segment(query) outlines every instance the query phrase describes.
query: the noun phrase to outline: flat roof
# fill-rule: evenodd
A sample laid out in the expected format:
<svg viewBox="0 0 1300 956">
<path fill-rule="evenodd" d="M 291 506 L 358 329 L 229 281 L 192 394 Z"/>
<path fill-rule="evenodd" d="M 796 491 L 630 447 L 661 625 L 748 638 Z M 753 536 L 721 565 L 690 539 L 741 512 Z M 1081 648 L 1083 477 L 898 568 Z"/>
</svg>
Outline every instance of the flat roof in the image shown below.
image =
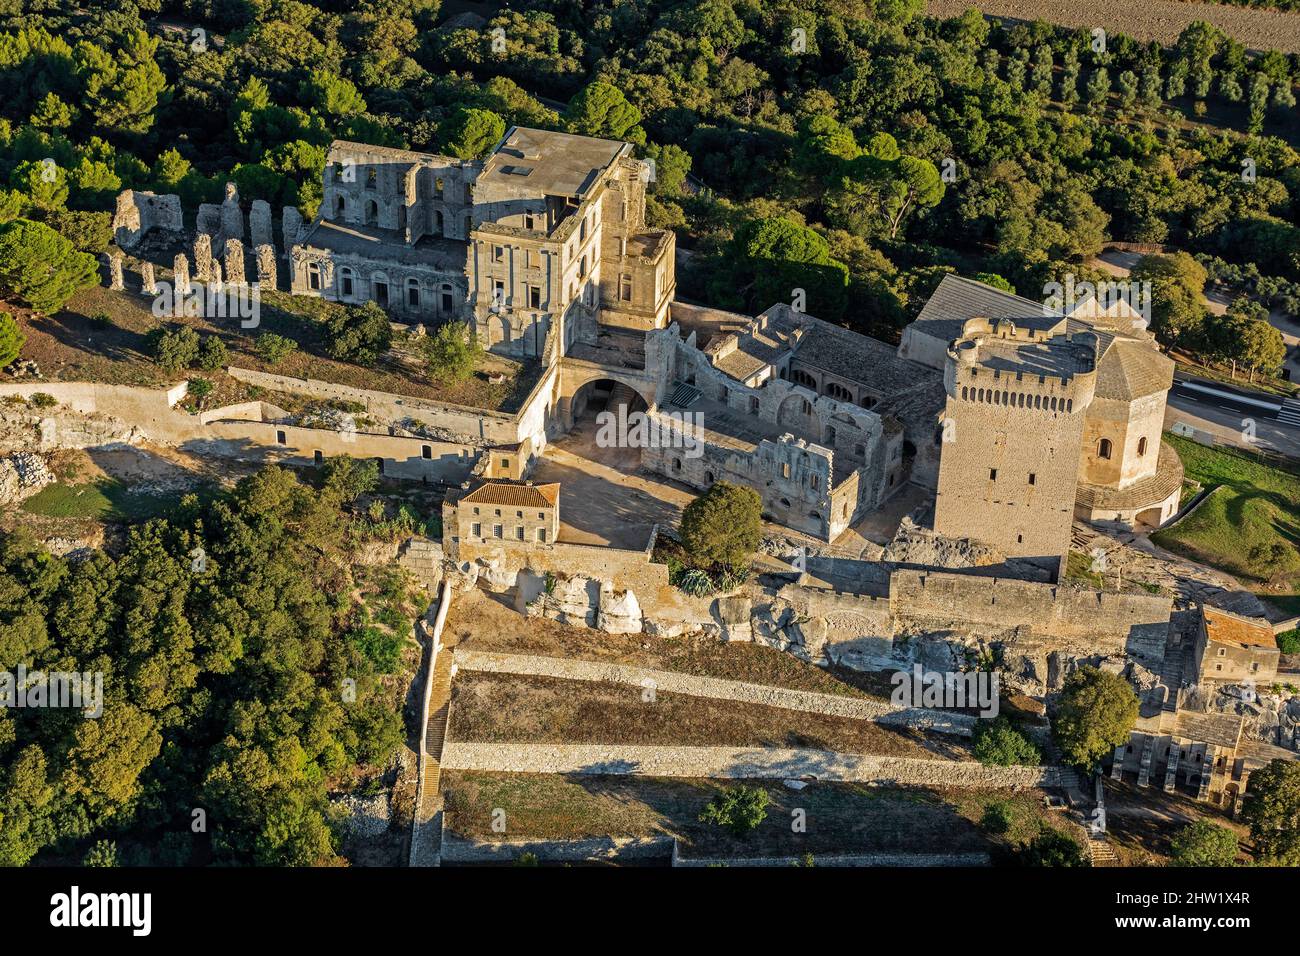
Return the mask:
<svg viewBox="0 0 1300 956">
<path fill-rule="evenodd" d="M 630 143 L 521 127 L 512 127 L 487 161 L 477 183 L 512 187 L 543 195 L 586 197 L 597 183 L 601 174 L 623 154 L 631 150 Z"/>
</svg>

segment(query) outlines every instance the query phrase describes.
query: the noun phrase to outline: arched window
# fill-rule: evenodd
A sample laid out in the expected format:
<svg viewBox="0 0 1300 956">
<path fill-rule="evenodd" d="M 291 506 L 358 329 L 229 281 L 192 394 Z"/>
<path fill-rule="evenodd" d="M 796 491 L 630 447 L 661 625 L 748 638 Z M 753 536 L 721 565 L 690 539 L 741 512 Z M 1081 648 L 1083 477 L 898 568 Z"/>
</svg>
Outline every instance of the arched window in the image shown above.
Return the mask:
<svg viewBox="0 0 1300 956">
<path fill-rule="evenodd" d="M 436 230 L 439 236 L 445 237 L 444 217 L 442 211 L 438 210 L 436 213 Z"/>
<path fill-rule="evenodd" d="M 1148 445 L 1148 439 L 1145 437 L 1140 437 L 1138 445 L 1138 455 L 1143 456 L 1146 454 Z"/>
<path fill-rule="evenodd" d="M 365 207 L 365 223 L 368 225 L 378 225 L 378 208 L 377 203 L 373 200 L 367 200 Z"/>
<path fill-rule="evenodd" d="M 346 196 L 341 193 L 336 196 L 335 213 L 335 219 L 343 219 L 346 212 Z"/>
<path fill-rule="evenodd" d="M 443 283 L 440 291 L 441 309 L 444 314 L 451 314 L 454 309 L 454 305 L 452 289 L 450 283 Z"/>
<path fill-rule="evenodd" d="M 1112 453 L 1112 443 L 1110 439 L 1106 438 L 1101 438 L 1098 443 L 1098 458 L 1105 460 L 1110 460 Z"/>
</svg>

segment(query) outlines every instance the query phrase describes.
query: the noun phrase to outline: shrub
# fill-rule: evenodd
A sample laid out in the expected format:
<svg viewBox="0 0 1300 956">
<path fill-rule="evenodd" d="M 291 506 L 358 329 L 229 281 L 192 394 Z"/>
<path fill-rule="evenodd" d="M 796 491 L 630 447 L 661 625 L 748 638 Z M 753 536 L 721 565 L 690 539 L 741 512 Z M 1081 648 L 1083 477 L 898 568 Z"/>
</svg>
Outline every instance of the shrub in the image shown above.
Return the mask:
<svg viewBox="0 0 1300 956">
<path fill-rule="evenodd" d="M 389 633 L 378 627 L 368 626 L 352 630 L 348 636 L 349 641 L 370 663 L 378 673 L 395 673 L 400 661 L 402 638 L 397 635 Z"/>
<path fill-rule="evenodd" d="M 1013 821 L 1012 805 L 1006 801 L 994 801 L 986 806 L 980 821 L 980 827 L 987 832 L 1000 835 L 1009 831 Z"/>
<path fill-rule="evenodd" d="M 0 312 L 0 368 L 8 365 L 17 359 L 25 342 L 25 337 L 21 332 L 15 319 L 8 313 Z"/>
<path fill-rule="evenodd" d="M 334 358 L 368 366 L 372 366 L 391 345 L 392 335 L 389 317 L 382 308 L 372 301 L 363 305 L 350 307 L 333 313 L 327 321 L 326 328 L 328 338 L 327 351 Z"/>
<path fill-rule="evenodd" d="M 699 821 L 726 827 L 738 836 L 744 836 L 757 827 L 765 819 L 769 796 L 764 788 L 740 785 L 729 788 L 713 797 L 700 815 Z"/>
<path fill-rule="evenodd" d="M 440 327 L 426 339 L 425 354 L 428 372 L 433 380 L 444 385 L 453 385 L 461 383 L 470 377 L 481 355 L 481 346 L 469 327 L 464 322 L 450 322 Z"/>
<path fill-rule="evenodd" d="M 973 736 L 974 754 L 981 763 L 994 766 L 1028 765 L 1034 767 L 1042 762 L 1040 750 L 1002 715 L 993 720 L 977 722 Z"/>
<path fill-rule="evenodd" d="M 274 333 L 264 333 L 258 336 L 255 345 L 255 351 L 258 356 L 269 365 L 276 365 L 297 349 L 298 345 L 296 341 Z"/>
<path fill-rule="evenodd" d="M 37 392 L 32 394 L 29 399 L 30 404 L 37 408 L 51 408 L 57 405 L 58 401 L 50 394 L 41 392 Z"/>
<path fill-rule="evenodd" d="M 206 371 L 218 371 L 228 363 L 229 355 L 227 347 L 222 339 L 215 335 L 209 335 L 203 338 L 198 354 L 197 363 L 200 368 Z"/>
<path fill-rule="evenodd" d="M 1295 654 L 1300 654 L 1300 627 L 1278 634 L 1276 640 L 1281 653 L 1290 655 Z"/>
<path fill-rule="evenodd" d="M 1044 827 L 1036 838 L 1022 849 L 1019 856 L 1020 865 L 1032 867 L 1081 867 L 1085 865 L 1083 851 L 1078 842 L 1058 831 Z"/>
<path fill-rule="evenodd" d="M 169 329 L 159 329 L 150 334 L 154 359 L 155 363 L 164 369 L 173 372 L 188 368 L 193 365 L 199 353 L 200 341 L 199 335 L 192 327 L 180 326 Z"/>
<path fill-rule="evenodd" d="M 1236 834 L 1228 828 L 1203 819 L 1184 826 L 1172 841 L 1172 857 L 1174 865 L 1187 867 L 1234 866 L 1238 851 L 1238 840 Z"/>
<path fill-rule="evenodd" d="M 187 391 L 188 397 L 192 398 L 200 402 L 213 391 L 214 386 L 210 380 L 202 378 L 193 378 L 188 381 L 188 387 Z"/>
</svg>

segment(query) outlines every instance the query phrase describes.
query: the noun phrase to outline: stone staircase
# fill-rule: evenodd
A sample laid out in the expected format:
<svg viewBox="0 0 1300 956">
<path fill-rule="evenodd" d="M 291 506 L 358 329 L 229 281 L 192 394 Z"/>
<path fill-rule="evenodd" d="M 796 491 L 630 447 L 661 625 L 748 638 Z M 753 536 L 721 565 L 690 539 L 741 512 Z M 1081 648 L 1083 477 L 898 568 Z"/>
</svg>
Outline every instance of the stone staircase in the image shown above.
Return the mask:
<svg viewBox="0 0 1300 956">
<path fill-rule="evenodd" d="M 1118 865 L 1118 856 L 1107 838 L 1104 834 L 1090 834 L 1086 844 L 1086 851 L 1093 867 Z"/>
<path fill-rule="evenodd" d="M 420 799 L 421 810 L 430 816 L 429 811 L 439 809 L 440 764 L 449 717 L 451 682 L 452 652 L 444 647 L 439 651 L 435 660 L 430 691 L 429 716 L 424 735 L 424 751 L 426 758 L 426 767 Z"/>
</svg>

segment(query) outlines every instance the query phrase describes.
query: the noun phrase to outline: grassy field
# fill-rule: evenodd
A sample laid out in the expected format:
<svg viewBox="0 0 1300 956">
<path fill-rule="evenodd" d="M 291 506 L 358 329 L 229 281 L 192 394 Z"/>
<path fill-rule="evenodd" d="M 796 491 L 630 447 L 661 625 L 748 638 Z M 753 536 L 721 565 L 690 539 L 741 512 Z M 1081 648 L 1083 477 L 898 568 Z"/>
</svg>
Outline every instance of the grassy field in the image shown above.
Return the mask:
<svg viewBox="0 0 1300 956">
<path fill-rule="evenodd" d="M 817 749 L 916 758 L 973 760 L 968 739 L 883 726 L 872 721 L 799 712 L 780 708 L 659 692 L 648 702 L 639 687 L 539 677 L 462 672 L 454 681 L 449 740 L 482 742 L 595 743 L 639 745 L 750 746 Z"/>
<path fill-rule="evenodd" d="M 1214 490 L 1196 510 L 1173 526 L 1153 533 L 1152 540 L 1166 549 L 1237 576 L 1283 610 L 1300 610 L 1300 469 L 1267 462 L 1234 450 L 1206 447 L 1188 439 L 1168 434 L 1164 436 L 1179 452 L 1187 475 Z"/>
<path fill-rule="evenodd" d="M 712 796 L 729 785 L 729 781 L 547 775 L 447 771 L 442 774 L 449 830 L 461 836 L 485 839 L 578 839 L 610 835 L 631 836 L 673 835 L 681 841 L 683 853 L 695 856 L 798 856 L 874 852 L 989 852 L 996 855 L 1033 838 L 1041 825 L 1065 828 L 1064 820 L 1043 808 L 1041 791 L 1019 793 L 967 790 L 938 790 L 818 783 L 796 793 L 776 783 L 764 785 L 770 800 L 765 821 L 743 838 L 697 819 Z M 1000 800 L 1010 804 L 1012 827 L 1004 837 L 992 836 L 977 826 L 987 805 Z M 804 811 L 807 832 L 795 833 L 791 823 L 796 809 Z M 506 833 L 492 831 L 493 811 L 505 811 Z"/>
<path fill-rule="evenodd" d="M 123 483 L 110 479 L 100 479 L 95 481 L 76 484 L 59 482 L 48 486 L 22 503 L 22 511 L 43 517 L 138 522 L 163 515 L 175 507 L 182 494 L 145 494 L 132 492 Z"/>
</svg>

